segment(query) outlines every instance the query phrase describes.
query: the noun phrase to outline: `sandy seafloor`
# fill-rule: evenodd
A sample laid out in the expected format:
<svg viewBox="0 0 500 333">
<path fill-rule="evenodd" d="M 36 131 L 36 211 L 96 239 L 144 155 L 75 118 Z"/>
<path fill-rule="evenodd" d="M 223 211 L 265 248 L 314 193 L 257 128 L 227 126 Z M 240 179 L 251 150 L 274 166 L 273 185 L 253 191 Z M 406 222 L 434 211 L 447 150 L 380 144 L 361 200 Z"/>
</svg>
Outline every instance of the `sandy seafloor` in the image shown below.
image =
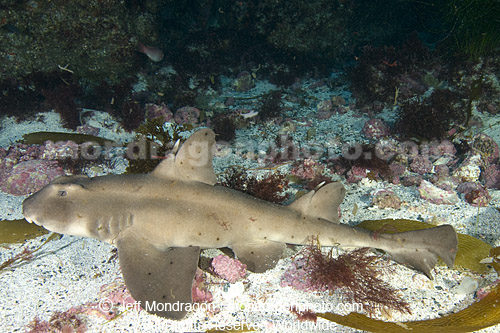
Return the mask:
<svg viewBox="0 0 500 333">
<path fill-rule="evenodd" d="M 295 332 L 315 331 L 346 332 L 357 331 L 319 318 L 316 324 L 306 321 L 301 323 L 286 307 L 290 305 L 304 306 L 320 312 L 325 310 L 347 315 L 350 304 L 341 304 L 341 300 L 337 295 L 315 294 L 295 290 L 290 287 L 280 287 L 281 276 L 290 263 L 291 249 L 286 259 L 280 260 L 277 267 L 262 274 L 249 273 L 243 281 L 229 284 L 213 276 L 209 289 L 213 294 L 214 301 L 211 306 L 220 310 L 215 315 L 202 308 L 190 314 L 182 321 L 169 321 L 132 308 L 111 321 L 95 314 L 81 315 L 89 331 L 109 332 L 142 331 L 152 332 L 177 331 L 202 331 L 223 326 L 228 327 L 246 324 L 256 325 L 264 331 Z M 0 331 L 25 331 L 28 324 L 36 317 L 47 321 L 55 311 L 64 311 L 88 303 L 106 304 L 107 300 L 100 298 L 100 286 L 116 282 L 121 276 L 118 260 L 111 260 L 113 246 L 96 240 L 71 236 L 65 236 L 46 244 L 32 259 L 4 270 L 0 272 Z M 478 209 L 469 205 L 462 198 L 456 205 L 436 205 L 421 199 L 416 188 L 392 185 L 384 182 L 363 181 L 357 184 L 346 184 L 347 194 L 341 206 L 341 223 L 354 225 L 366 219 L 403 218 L 453 225 L 458 232 L 475 236 L 495 246 L 500 245 L 499 213 L 496 208 L 500 207 L 500 191 L 489 189 L 492 199 L 488 207 Z M 478 282 L 478 289 L 493 282 L 496 276 L 492 273 L 481 276 L 440 266 L 433 271 L 435 278 L 432 282 L 415 271 L 392 262 L 393 273 L 382 277 L 397 289 L 402 289 L 401 294 L 404 300 L 410 303 L 412 315 L 404 315 L 394 312 L 391 318 L 380 315 L 380 319 L 396 321 L 420 320 L 434 318 L 464 309 L 474 301 L 474 289 L 465 294 L 457 287 L 464 277 L 470 276 Z M 308 144 L 337 145 L 339 136 L 343 142 L 362 140 L 361 128 L 368 117 L 353 117 L 353 111 L 324 120 L 308 117 L 307 112 L 313 112 L 313 107 L 301 111 L 313 126 L 302 126 L 300 120 L 293 135 L 295 140 L 300 141 L 311 127 L 317 131 Z M 257 161 L 246 158 L 238 151 L 250 142 L 260 142 L 263 152 L 266 146 L 265 132 L 271 133 L 279 130 L 279 126 L 260 124 L 237 130 L 237 139 L 229 146 L 219 145 L 214 163 L 217 174 L 232 164 L 252 168 L 264 165 Z M 4 119 L 0 131 L 0 145 L 4 147 L 21 138 L 22 134 L 43 130 L 62 131 L 56 113 L 48 113 L 40 120 L 17 123 L 10 119 Z M 372 191 L 382 188 L 391 188 L 405 203 L 399 210 L 374 208 L 370 201 Z M 0 219 L 22 219 L 21 205 L 24 198 L 1 193 Z M 26 247 L 34 249 L 46 239 L 46 235 L 21 244 L 13 244 L 0 248 L 0 264 Z M 133 136 L 119 131 L 118 125 L 102 131 L 100 136 L 115 140 L 130 141 Z M 96 111 L 88 123 L 98 128 L 107 116 Z M 499 143 L 500 133 L 493 127 L 484 131 Z M 479 115 L 486 126 L 495 122 L 495 118 Z M 317 97 L 331 95 L 332 91 L 320 90 L 315 91 Z M 124 171 L 125 163 L 117 163 L 116 174 Z M 380 115 L 390 122 L 390 111 Z M 218 250 L 212 250 L 202 255 L 214 256 Z M 260 89 L 265 90 L 274 88 L 261 83 Z M 257 87 L 246 94 L 258 94 Z M 496 332 L 498 326 L 483 331 Z M 279 169 L 285 172 L 289 166 L 285 165 Z M 235 94 L 228 89 L 223 95 Z M 354 216 L 353 209 L 356 204 L 358 208 Z"/>
</svg>

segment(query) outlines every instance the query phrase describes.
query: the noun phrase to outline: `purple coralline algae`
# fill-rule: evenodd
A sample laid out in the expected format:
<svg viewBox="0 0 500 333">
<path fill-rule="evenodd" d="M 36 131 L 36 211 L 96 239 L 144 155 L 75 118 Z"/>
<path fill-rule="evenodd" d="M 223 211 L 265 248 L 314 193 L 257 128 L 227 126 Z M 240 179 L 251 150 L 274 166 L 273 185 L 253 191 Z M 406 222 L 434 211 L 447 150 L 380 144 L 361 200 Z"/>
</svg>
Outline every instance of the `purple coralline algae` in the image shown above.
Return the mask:
<svg viewBox="0 0 500 333">
<path fill-rule="evenodd" d="M 193 281 L 192 288 L 192 298 L 193 302 L 202 303 L 208 303 L 213 301 L 213 296 L 211 292 L 207 290 L 207 287 L 205 282 L 204 273 L 201 269 L 198 268 Z"/>
<path fill-rule="evenodd" d="M 316 178 L 320 176 L 324 170 L 324 166 L 320 164 L 316 161 L 312 159 L 304 159 L 303 162 L 293 167 L 291 171 L 290 170 L 291 174 L 301 179 L 306 180 L 311 180 Z"/>
<path fill-rule="evenodd" d="M 174 116 L 171 110 L 163 103 L 158 105 L 158 104 L 149 103 L 145 105 L 145 110 L 146 118 L 149 119 L 161 118 L 164 122 L 168 122 L 172 120 Z"/>
<path fill-rule="evenodd" d="M 136 302 L 128 290 L 122 278 L 116 278 L 113 282 L 101 286 L 100 290 L 99 295 L 101 299 L 109 300 L 111 305 L 121 305 L 125 307 L 129 307 L 133 306 Z"/>
<path fill-rule="evenodd" d="M 246 265 L 240 262 L 239 260 L 231 258 L 225 255 L 219 255 L 213 259 L 211 264 L 215 273 L 220 277 L 226 280 L 231 283 L 233 283 L 245 277 L 247 272 Z"/>
<path fill-rule="evenodd" d="M 357 166 L 353 166 L 347 173 L 347 182 L 350 183 L 356 183 L 360 181 L 368 176 L 368 171 L 365 167 Z"/>
<path fill-rule="evenodd" d="M 428 173 L 432 171 L 433 165 L 432 163 L 427 156 L 419 155 L 417 155 L 413 160 L 410 165 L 410 169 L 414 172 L 421 175 Z"/>
<path fill-rule="evenodd" d="M 1 181 L 0 189 L 4 192 L 18 196 L 33 193 L 39 190 L 57 177 L 64 175 L 64 171 L 58 164 L 56 161 L 40 160 L 29 160 L 27 161 L 23 161 L 12 167 L 12 169 L 1 177 Z"/>
<path fill-rule="evenodd" d="M 448 158 L 454 158 L 455 155 L 457 151 L 454 145 L 451 141 L 447 140 L 443 140 L 436 143 L 431 144 L 428 149 L 429 150 L 429 154 L 436 159 L 441 157 Z"/>
<path fill-rule="evenodd" d="M 375 118 L 369 120 L 365 123 L 363 128 L 363 132 L 366 137 L 370 139 L 379 139 L 383 137 L 388 136 L 390 133 L 389 128 L 385 123 L 384 121 L 380 119 Z"/>
<path fill-rule="evenodd" d="M 485 169 L 484 170 L 482 175 L 484 179 L 485 185 L 488 188 L 500 188 L 500 168 L 498 164 L 494 164 L 489 166 Z"/>
<path fill-rule="evenodd" d="M 99 302 L 89 302 L 82 305 L 75 306 L 66 311 L 66 313 L 92 315 L 100 317 L 106 320 L 111 320 L 121 315 L 120 306 L 130 309 L 141 311 L 142 308 L 140 306 L 131 295 L 124 283 L 123 279 L 120 277 L 108 284 L 105 284 L 101 286 L 98 296 Z"/>
<path fill-rule="evenodd" d="M 177 124 L 190 124 L 195 125 L 199 123 L 200 111 L 200 110 L 194 107 L 186 106 L 185 106 L 176 110 L 174 117 L 174 119 Z"/>
<path fill-rule="evenodd" d="M 8 150 L 0 149 L 0 190 L 9 194 L 16 195 L 16 196 L 29 194 L 35 192 L 40 189 L 51 181 L 59 176 L 64 175 L 64 172 L 57 162 L 48 160 L 41 159 L 46 149 L 44 146 L 18 144 L 10 147 Z"/>
<path fill-rule="evenodd" d="M 429 180 L 433 183 L 448 184 L 452 187 L 456 185 L 450 178 L 450 169 L 447 165 L 443 164 L 439 164 L 434 166 L 434 173 L 427 179 Z"/>
<path fill-rule="evenodd" d="M 3 168 L 9 168 L 21 161 L 36 159 L 40 157 L 43 151 L 43 148 L 33 145 L 20 144 L 16 144 L 6 149 L 0 147 L 0 170 Z"/>
<path fill-rule="evenodd" d="M 398 177 L 404 174 L 406 170 L 406 166 L 402 163 L 394 161 L 389 164 L 389 167 L 391 171 L 393 177 Z"/>
<path fill-rule="evenodd" d="M 457 187 L 457 191 L 464 194 L 465 201 L 466 201 L 471 205 L 477 207 L 484 207 L 488 205 L 491 200 L 491 196 L 489 194 L 488 190 L 480 184 L 476 182 L 466 182 L 461 184 Z"/>
</svg>

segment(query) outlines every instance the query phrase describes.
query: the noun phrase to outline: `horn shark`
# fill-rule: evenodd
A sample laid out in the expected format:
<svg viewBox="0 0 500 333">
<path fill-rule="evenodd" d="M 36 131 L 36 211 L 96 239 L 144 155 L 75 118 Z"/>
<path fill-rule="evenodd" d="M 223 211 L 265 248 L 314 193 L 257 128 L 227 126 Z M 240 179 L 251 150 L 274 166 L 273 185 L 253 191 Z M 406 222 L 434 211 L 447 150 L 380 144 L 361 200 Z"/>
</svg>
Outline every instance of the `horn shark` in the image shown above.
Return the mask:
<svg viewBox="0 0 500 333">
<path fill-rule="evenodd" d="M 171 319 L 183 319 L 192 301 L 191 289 L 199 258 L 200 249 L 229 247 L 252 272 L 262 272 L 273 267 L 281 257 L 286 244 L 308 245 L 314 237 L 323 246 L 370 247 L 385 250 L 397 262 L 411 266 L 432 279 L 431 270 L 437 262 L 439 256 L 449 267 L 453 266 L 457 249 L 457 236 L 452 226 L 445 225 L 429 229 L 392 234 L 374 233 L 362 229 L 339 224 L 338 208 L 344 197 L 345 189 L 340 182 L 327 184 L 302 196 L 288 206 L 274 204 L 222 186 L 215 186 L 216 178 L 212 164 L 216 136 L 211 129 L 200 129 L 190 136 L 177 152 L 170 154 L 149 174 L 135 175 L 110 175 L 91 178 L 84 176 L 64 176 L 56 179 L 23 202 L 23 213 L 26 219 L 57 233 L 95 238 L 116 245 L 125 283 L 134 299 L 142 303 L 181 304 L 175 311 L 169 306 L 149 312 Z"/>
</svg>

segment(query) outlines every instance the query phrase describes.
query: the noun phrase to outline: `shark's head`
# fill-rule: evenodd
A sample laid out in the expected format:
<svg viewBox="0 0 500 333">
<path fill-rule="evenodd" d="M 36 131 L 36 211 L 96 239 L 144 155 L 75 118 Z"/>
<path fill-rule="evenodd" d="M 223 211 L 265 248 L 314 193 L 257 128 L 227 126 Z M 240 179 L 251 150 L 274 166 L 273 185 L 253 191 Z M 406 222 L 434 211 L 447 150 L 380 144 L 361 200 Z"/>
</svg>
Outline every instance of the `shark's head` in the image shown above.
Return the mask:
<svg viewBox="0 0 500 333">
<path fill-rule="evenodd" d="M 70 176 L 66 177 L 59 177 L 31 196 L 24 200 L 23 205 L 23 214 L 28 222 L 32 222 L 54 232 L 79 236 L 89 236 L 89 221 L 85 220 L 81 205 L 81 199 L 84 195 L 85 188 L 85 184 L 89 179 L 84 176 Z"/>
</svg>

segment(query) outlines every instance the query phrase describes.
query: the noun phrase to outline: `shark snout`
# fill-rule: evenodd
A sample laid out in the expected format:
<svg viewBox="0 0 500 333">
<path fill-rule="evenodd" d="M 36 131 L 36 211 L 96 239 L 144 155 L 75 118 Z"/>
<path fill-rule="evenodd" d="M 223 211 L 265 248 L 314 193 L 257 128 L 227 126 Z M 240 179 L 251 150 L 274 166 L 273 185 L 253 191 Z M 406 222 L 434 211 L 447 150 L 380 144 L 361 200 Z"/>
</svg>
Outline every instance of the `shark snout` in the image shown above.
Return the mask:
<svg viewBox="0 0 500 333">
<path fill-rule="evenodd" d="M 23 215 L 25 218 L 29 223 L 33 223 L 34 221 L 33 217 L 32 216 L 29 212 L 29 210 L 26 205 L 23 204 Z"/>
<path fill-rule="evenodd" d="M 23 201 L 22 210 L 23 215 L 28 222 L 30 223 L 34 223 L 38 225 L 37 221 L 36 223 L 35 210 L 32 204 L 32 197 L 29 197 Z"/>
</svg>

